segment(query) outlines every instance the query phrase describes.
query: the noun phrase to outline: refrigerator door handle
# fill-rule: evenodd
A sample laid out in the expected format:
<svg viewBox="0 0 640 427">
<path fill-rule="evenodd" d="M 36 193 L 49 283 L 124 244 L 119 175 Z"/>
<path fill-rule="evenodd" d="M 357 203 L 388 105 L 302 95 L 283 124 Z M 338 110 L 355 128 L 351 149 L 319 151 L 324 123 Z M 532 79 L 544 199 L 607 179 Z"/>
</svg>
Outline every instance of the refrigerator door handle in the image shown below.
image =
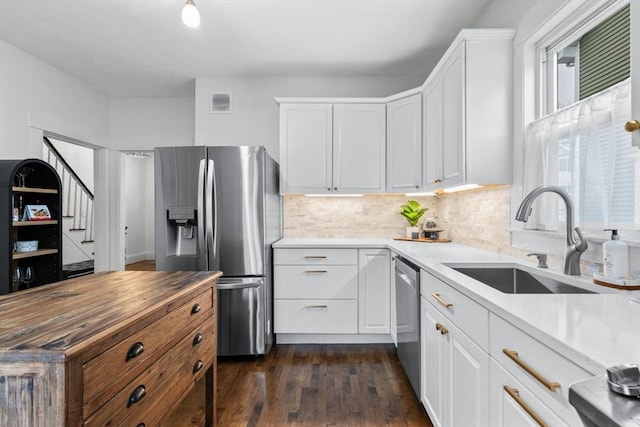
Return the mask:
<svg viewBox="0 0 640 427">
<path fill-rule="evenodd" d="M 263 279 L 256 281 L 248 281 L 232 283 L 217 283 L 217 290 L 237 290 L 251 288 L 256 288 L 260 287 L 263 283 Z"/>
<path fill-rule="evenodd" d="M 206 248 L 205 236 L 204 209 L 204 200 L 205 192 L 204 194 L 205 178 L 205 167 L 206 163 L 205 159 L 201 159 L 199 163 L 198 182 L 197 215 L 198 251 L 200 255 L 200 259 L 199 263 L 201 268 L 208 270 L 208 258 Z"/>
<path fill-rule="evenodd" d="M 209 260 L 217 260 L 217 210 L 216 196 L 215 167 L 214 160 L 208 159 L 207 169 L 206 190 L 205 188 L 206 200 L 206 208 L 207 212 L 206 219 L 206 236 L 207 243 L 211 251 L 211 257 L 208 257 Z M 207 262 L 209 266 L 211 263 Z"/>
</svg>

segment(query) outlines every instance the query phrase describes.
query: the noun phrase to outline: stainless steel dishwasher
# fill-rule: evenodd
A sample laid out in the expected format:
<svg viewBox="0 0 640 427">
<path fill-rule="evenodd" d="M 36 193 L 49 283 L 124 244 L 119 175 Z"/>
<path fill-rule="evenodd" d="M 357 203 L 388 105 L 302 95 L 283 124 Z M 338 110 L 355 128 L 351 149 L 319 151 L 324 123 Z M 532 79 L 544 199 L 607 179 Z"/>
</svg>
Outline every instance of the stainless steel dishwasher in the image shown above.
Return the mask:
<svg viewBox="0 0 640 427">
<path fill-rule="evenodd" d="M 420 269 L 401 257 L 395 256 L 394 260 L 395 270 L 396 314 L 397 354 L 407 376 L 419 400 L 420 398 L 420 335 L 419 308 L 420 288 L 419 283 Z"/>
</svg>

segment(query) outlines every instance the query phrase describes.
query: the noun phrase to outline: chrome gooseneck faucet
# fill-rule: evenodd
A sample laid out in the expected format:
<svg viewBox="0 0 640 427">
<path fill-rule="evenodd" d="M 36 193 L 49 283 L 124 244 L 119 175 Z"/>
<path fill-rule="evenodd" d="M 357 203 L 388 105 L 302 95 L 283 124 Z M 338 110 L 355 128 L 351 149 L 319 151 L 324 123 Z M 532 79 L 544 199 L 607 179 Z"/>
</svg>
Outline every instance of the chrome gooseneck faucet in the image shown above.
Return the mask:
<svg viewBox="0 0 640 427">
<path fill-rule="evenodd" d="M 574 236 L 573 217 L 573 203 L 569 194 L 561 188 L 556 186 L 542 186 L 534 189 L 524 198 L 519 208 L 515 218 L 517 221 L 527 222 L 532 210 L 532 205 L 535 199 L 544 192 L 552 192 L 557 194 L 564 200 L 566 207 L 566 239 L 567 245 L 564 256 L 564 274 L 571 275 L 580 275 L 580 256 L 586 251 L 588 244 L 579 227 L 575 227 L 575 232 L 577 235 L 577 242 Z"/>
</svg>

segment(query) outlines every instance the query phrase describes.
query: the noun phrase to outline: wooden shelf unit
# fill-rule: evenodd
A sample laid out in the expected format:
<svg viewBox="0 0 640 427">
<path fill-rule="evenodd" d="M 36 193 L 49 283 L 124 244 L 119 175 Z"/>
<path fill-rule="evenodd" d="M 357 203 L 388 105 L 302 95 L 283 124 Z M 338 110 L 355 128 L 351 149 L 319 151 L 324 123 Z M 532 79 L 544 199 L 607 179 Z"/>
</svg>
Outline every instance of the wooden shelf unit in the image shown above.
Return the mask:
<svg viewBox="0 0 640 427">
<path fill-rule="evenodd" d="M 62 280 L 62 216 L 61 181 L 55 169 L 47 163 L 39 159 L 27 159 L 25 160 L 0 160 L 0 227 L 4 227 L 4 231 L 0 233 L 0 272 L 3 276 L 0 280 L 0 295 L 14 292 L 13 279 L 16 269 L 30 267 L 35 271 L 35 281 L 28 287 L 37 287 Z M 33 221 L 13 221 L 14 206 L 24 209 L 28 205 L 46 205 L 51 213 L 51 220 Z M 27 252 L 14 252 L 14 242 L 37 240 L 40 250 Z M 26 186 L 18 186 L 18 171 L 23 168 L 29 168 L 25 181 Z M 28 286 L 24 284 L 16 288 L 22 291 Z"/>
</svg>

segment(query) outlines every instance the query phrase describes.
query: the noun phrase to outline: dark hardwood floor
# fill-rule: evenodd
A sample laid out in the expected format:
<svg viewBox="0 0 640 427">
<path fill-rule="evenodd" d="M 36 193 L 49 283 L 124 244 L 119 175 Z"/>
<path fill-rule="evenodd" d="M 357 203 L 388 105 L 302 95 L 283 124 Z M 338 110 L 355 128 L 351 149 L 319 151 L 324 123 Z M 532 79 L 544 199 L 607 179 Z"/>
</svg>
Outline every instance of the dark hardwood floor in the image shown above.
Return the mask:
<svg viewBox="0 0 640 427">
<path fill-rule="evenodd" d="M 433 427 L 415 394 L 399 363 L 392 344 L 345 345 L 341 344 L 323 345 L 297 345 L 275 345 L 269 355 L 263 357 L 219 358 L 217 366 L 217 426 L 224 427 L 249 426 L 414 426 Z M 164 423 L 164 427 L 189 427 L 204 425 L 204 384 L 202 380 Z M 136 265 L 132 264 L 126 269 L 136 269 Z M 150 269 L 146 264 L 137 269 Z"/>
<path fill-rule="evenodd" d="M 433 427 L 413 391 L 399 364 L 393 346 L 388 344 L 346 345 L 296 345 L 276 345 L 267 357 L 219 358 L 217 370 L 217 425 L 222 427 L 253 426 L 420 426 Z M 167 427 L 187 427 L 203 425 L 204 385 L 199 383 L 182 404 L 163 425 Z"/>
</svg>

